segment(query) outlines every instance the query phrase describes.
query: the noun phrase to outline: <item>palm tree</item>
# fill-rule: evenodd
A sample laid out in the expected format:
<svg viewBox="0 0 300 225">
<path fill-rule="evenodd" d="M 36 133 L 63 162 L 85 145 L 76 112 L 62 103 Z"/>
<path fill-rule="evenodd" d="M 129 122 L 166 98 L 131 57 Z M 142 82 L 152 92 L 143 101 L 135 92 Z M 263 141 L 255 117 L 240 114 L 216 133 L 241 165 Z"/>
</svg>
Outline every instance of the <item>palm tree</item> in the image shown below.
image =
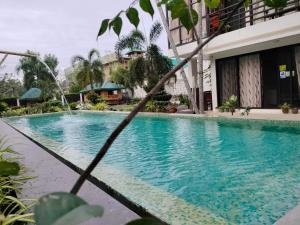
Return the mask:
<svg viewBox="0 0 300 225">
<path fill-rule="evenodd" d="M 16 69 L 18 73 L 22 71 L 24 76 L 23 79 L 23 83 L 26 90 L 30 89 L 32 87 L 36 84 L 36 81 L 40 81 L 40 80 L 49 82 L 49 84 L 51 83 L 55 83 L 55 81 L 52 76 L 44 65 L 34 57 L 23 57 L 19 60 L 19 64 Z M 56 77 L 58 74 L 57 65 L 58 67 L 58 60 L 56 56 L 50 54 L 46 54 L 43 59 L 43 60 L 49 67 L 53 72 Z M 39 55 L 38 53 L 30 52 L 32 51 L 27 51 L 28 54 Z"/>
<path fill-rule="evenodd" d="M 104 75 L 103 70 L 103 66 L 100 60 L 100 55 L 97 49 L 91 49 L 88 54 L 88 58 L 87 59 L 82 56 L 78 55 L 73 57 L 72 60 L 72 66 L 77 69 L 77 73 L 76 78 L 79 84 L 83 87 L 84 87 L 89 84 L 91 85 L 91 90 L 94 90 L 94 82 L 102 84 Z"/>
<path fill-rule="evenodd" d="M 162 54 L 161 50 L 155 43 L 159 37 L 163 29 L 161 24 L 159 22 L 155 22 L 150 30 L 149 36 L 147 39 L 142 32 L 138 30 L 134 30 L 128 35 L 123 37 L 117 42 L 115 46 L 115 50 L 116 54 L 120 57 L 122 55 L 122 51 L 127 50 L 133 50 L 137 49 L 145 51 L 145 57 L 139 57 L 135 59 L 132 59 L 129 65 L 129 72 L 131 77 L 135 78 L 136 82 L 135 81 L 136 85 L 140 85 L 145 80 L 147 81 L 143 88 L 144 88 L 146 92 L 150 91 L 154 85 L 158 82 L 162 75 L 166 73 L 172 69 L 172 64 L 171 60 L 166 57 Z"/>
</svg>

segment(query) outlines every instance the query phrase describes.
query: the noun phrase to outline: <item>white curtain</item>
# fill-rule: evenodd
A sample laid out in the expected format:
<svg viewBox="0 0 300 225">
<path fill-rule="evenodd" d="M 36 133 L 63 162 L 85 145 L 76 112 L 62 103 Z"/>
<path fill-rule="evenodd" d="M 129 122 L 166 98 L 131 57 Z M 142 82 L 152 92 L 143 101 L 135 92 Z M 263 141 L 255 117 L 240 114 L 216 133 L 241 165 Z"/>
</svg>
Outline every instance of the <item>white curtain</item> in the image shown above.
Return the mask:
<svg viewBox="0 0 300 225">
<path fill-rule="evenodd" d="M 296 67 L 296 71 L 298 78 L 297 76 L 298 80 L 298 87 L 299 99 L 300 97 L 300 46 L 296 46 L 298 47 L 295 47 L 295 57 Z"/>
<path fill-rule="evenodd" d="M 260 59 L 259 54 L 253 54 L 251 55 L 243 56 L 239 58 L 239 73 L 240 95 L 240 99 L 241 107 L 253 107 L 260 108 L 261 106 L 261 78 L 260 63 Z"/>
</svg>

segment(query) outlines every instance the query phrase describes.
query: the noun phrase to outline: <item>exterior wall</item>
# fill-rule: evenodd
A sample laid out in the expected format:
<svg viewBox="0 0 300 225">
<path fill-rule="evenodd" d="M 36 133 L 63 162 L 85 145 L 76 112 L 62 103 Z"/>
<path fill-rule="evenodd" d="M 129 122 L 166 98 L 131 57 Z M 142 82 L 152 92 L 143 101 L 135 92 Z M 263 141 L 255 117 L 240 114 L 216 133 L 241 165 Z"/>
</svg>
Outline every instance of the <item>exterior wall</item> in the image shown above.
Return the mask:
<svg viewBox="0 0 300 225">
<path fill-rule="evenodd" d="M 187 91 L 182 77 L 180 72 L 176 72 L 176 83 L 174 78 L 169 81 L 170 82 L 165 84 L 165 88 L 166 92 L 172 95 L 181 95 L 179 94 L 187 95 Z M 198 74 L 197 73 L 197 61 L 198 60 L 194 59 L 186 65 L 184 69 L 186 74 L 187 74 L 187 78 L 191 88 L 195 88 L 194 80 L 193 76 Z M 203 81 L 204 89 L 204 91 L 211 91 L 211 81 L 210 70 L 208 70 L 208 69 L 210 65 L 210 61 L 205 59 L 203 67 L 208 72 L 206 73 L 205 73 Z"/>
<path fill-rule="evenodd" d="M 211 84 L 213 105 L 215 110 L 218 104 L 217 91 L 216 68 L 216 59 L 224 58 L 234 56 L 280 47 L 300 43 L 300 12 L 293 12 L 293 13 L 274 19 L 252 25 L 247 26 L 241 29 L 222 34 L 213 39 L 203 50 L 205 59 L 211 61 Z M 197 45 L 195 41 L 191 43 L 183 45 L 177 48 L 181 57 L 187 56 L 190 52 L 194 50 Z M 170 48 L 169 53 L 170 58 L 174 56 L 172 51 Z"/>
</svg>

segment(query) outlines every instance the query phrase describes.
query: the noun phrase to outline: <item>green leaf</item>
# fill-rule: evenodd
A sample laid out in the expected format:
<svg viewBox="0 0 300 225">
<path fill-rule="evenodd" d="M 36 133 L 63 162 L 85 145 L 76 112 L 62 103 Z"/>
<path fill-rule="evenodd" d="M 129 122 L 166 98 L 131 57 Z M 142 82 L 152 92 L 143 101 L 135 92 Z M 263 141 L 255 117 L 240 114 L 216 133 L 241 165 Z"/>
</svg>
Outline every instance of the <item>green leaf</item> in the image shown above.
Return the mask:
<svg viewBox="0 0 300 225">
<path fill-rule="evenodd" d="M 125 225 L 164 225 L 160 222 L 158 222 L 158 221 L 151 218 L 143 218 L 141 219 L 135 220 L 128 223 Z"/>
<path fill-rule="evenodd" d="M 101 217 L 103 213 L 103 208 L 100 206 L 93 206 L 89 205 L 82 199 L 75 195 L 68 193 L 60 192 L 55 193 L 51 193 L 47 195 L 40 198 L 38 204 L 34 207 L 36 225 L 60 225 L 65 224 L 72 225 L 76 225 L 88 220 L 89 219 L 95 217 Z"/>
<path fill-rule="evenodd" d="M 139 2 L 140 4 L 140 8 L 141 6 L 142 10 L 150 14 L 153 19 L 154 11 L 154 9 L 153 8 L 150 0 L 140 0 Z"/>
<path fill-rule="evenodd" d="M 15 162 L 0 161 L 0 176 L 15 176 L 19 174 L 20 168 L 19 164 Z"/>
<path fill-rule="evenodd" d="M 218 7 L 220 4 L 220 0 L 204 0 L 206 6 L 210 8 L 210 9 L 214 9 Z"/>
<path fill-rule="evenodd" d="M 185 28 L 189 31 L 195 26 L 197 25 L 198 21 L 198 15 L 196 11 L 192 9 L 190 13 L 188 8 L 187 10 L 182 10 L 182 11 L 179 17 L 180 21 Z"/>
<path fill-rule="evenodd" d="M 112 27 L 114 31 L 118 36 L 120 35 L 123 23 L 121 17 L 118 16 L 114 18 L 113 21 L 110 22 L 109 27 L 111 30 L 111 26 Z"/>
<path fill-rule="evenodd" d="M 107 19 L 104 19 L 102 22 L 102 23 L 97 36 L 98 37 L 105 33 L 108 27 L 109 21 L 111 20 Z"/>
<path fill-rule="evenodd" d="M 265 4 L 270 7 L 276 8 L 280 8 L 288 6 L 287 5 L 287 0 L 264 0 Z"/>
<path fill-rule="evenodd" d="M 129 7 L 126 13 L 126 15 L 131 24 L 133 24 L 135 27 L 136 29 L 138 26 L 140 21 L 139 16 L 139 15 L 138 11 L 134 8 L 130 7 L 130 9 Z"/>
<path fill-rule="evenodd" d="M 82 205 L 73 210 L 61 218 L 56 221 L 53 225 L 63 225 L 70 224 L 74 225 L 76 224 L 80 224 L 94 217 L 99 217 L 103 215 L 103 211 L 104 211 L 102 207 L 95 205 Z"/>
<path fill-rule="evenodd" d="M 167 5 L 167 9 L 170 10 L 172 19 L 174 19 L 179 18 L 182 13 L 182 11 L 185 11 L 189 9 L 188 6 L 184 0 L 174 0 L 170 2 Z"/>
</svg>

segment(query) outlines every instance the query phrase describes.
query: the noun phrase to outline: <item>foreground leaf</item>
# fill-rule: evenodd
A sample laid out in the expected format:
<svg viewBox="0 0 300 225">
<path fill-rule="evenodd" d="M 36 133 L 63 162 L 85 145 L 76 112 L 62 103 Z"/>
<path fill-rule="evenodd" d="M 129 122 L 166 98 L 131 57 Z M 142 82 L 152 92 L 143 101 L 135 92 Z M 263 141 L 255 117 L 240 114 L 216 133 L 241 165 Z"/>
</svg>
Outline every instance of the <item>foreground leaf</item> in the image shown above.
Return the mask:
<svg viewBox="0 0 300 225">
<path fill-rule="evenodd" d="M 133 24 L 135 27 L 136 29 L 138 26 L 140 21 L 138 11 L 134 8 L 131 7 L 127 10 L 126 15 L 131 24 Z"/>
<path fill-rule="evenodd" d="M 109 19 L 104 19 L 102 22 L 102 23 L 97 36 L 98 37 L 105 33 L 108 27 L 109 21 Z"/>
<path fill-rule="evenodd" d="M 150 14 L 152 18 L 154 14 L 154 10 L 150 0 L 140 0 L 139 2 L 140 4 L 140 8 L 141 6 L 142 10 Z"/>
<path fill-rule="evenodd" d="M 217 8 L 220 4 L 220 0 L 203 0 L 205 1 L 205 5 L 211 9 L 213 9 Z"/>
<path fill-rule="evenodd" d="M 114 31 L 118 36 L 120 35 L 123 23 L 121 17 L 117 16 L 109 25 L 110 29 L 112 27 Z"/>
<path fill-rule="evenodd" d="M 141 219 L 135 220 L 128 223 L 125 225 L 164 225 L 160 222 L 158 222 L 158 221 L 151 218 L 143 218 Z"/>
<path fill-rule="evenodd" d="M 15 162 L 1 161 L 0 162 L 0 176 L 17 176 L 19 174 L 20 168 L 19 164 Z"/>
<path fill-rule="evenodd" d="M 288 6 L 287 5 L 287 0 L 264 0 L 265 4 L 270 7 L 276 8 L 280 8 Z"/>
<path fill-rule="evenodd" d="M 76 225 L 88 220 L 94 217 L 101 217 L 103 213 L 103 208 L 100 206 L 95 206 L 89 205 L 82 199 L 75 195 L 67 193 L 61 192 L 53 193 L 47 195 L 40 198 L 38 204 L 36 205 L 34 210 L 35 214 L 35 220 L 37 225 L 60 225 L 64 224 L 71 225 Z"/>
</svg>

